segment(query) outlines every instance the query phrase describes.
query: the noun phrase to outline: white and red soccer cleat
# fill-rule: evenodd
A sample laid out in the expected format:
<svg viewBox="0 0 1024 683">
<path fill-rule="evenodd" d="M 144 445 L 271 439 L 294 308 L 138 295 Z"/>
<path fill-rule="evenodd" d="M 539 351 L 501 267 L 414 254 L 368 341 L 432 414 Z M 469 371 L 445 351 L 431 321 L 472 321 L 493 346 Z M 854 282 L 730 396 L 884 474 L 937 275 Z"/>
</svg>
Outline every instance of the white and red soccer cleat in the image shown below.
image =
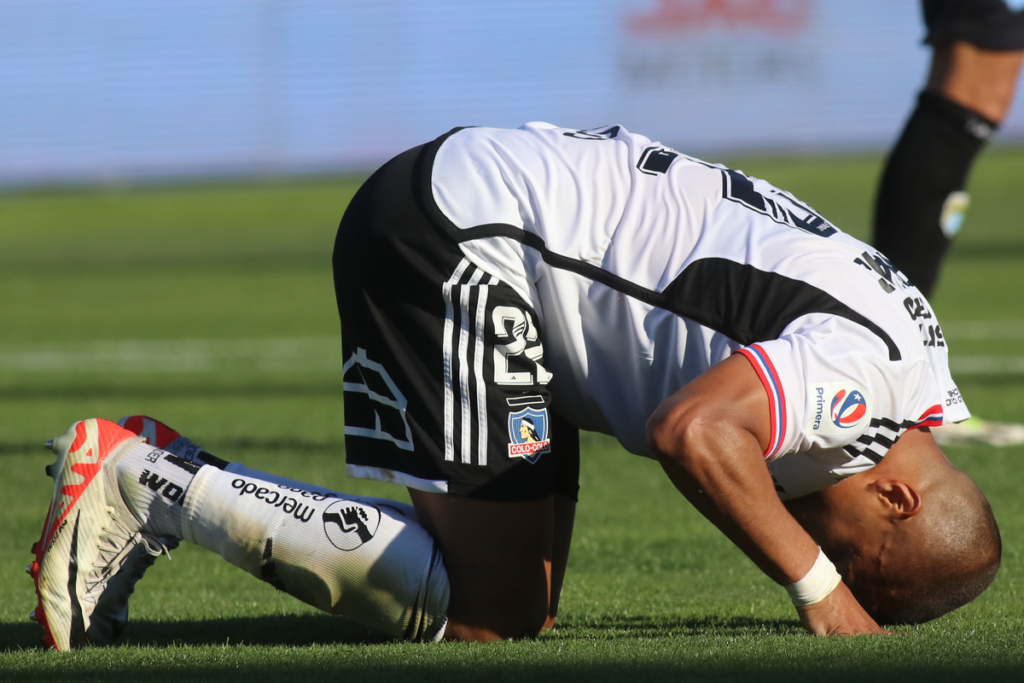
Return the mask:
<svg viewBox="0 0 1024 683">
<path fill-rule="evenodd" d="M 44 644 L 61 651 L 86 645 L 93 611 L 110 578 L 120 570 L 130 552 L 144 541 L 140 523 L 124 504 L 115 476 L 116 462 L 143 439 L 111 422 L 98 418 L 74 423 L 65 433 L 48 444 L 57 456 L 56 463 L 47 467 L 47 472 L 55 481 L 55 488 L 40 540 L 34 547 L 35 559 L 28 569 L 35 582 L 38 602 L 33 618 L 44 627 Z M 144 545 L 158 545 L 155 539 L 147 538 Z"/>
<path fill-rule="evenodd" d="M 170 558 L 169 550 L 176 549 L 180 539 L 165 536 L 155 537 L 143 533 L 139 543 L 129 551 L 119 571 L 110 578 L 98 597 L 86 635 L 91 644 L 108 645 L 117 641 L 127 624 L 129 616 L 129 602 L 136 585 L 161 554 L 166 554 Z M 121 418 L 117 425 L 143 438 L 153 447 L 179 454 L 179 449 L 184 449 L 191 445 L 191 441 L 165 424 L 147 416 L 135 415 Z"/>
</svg>

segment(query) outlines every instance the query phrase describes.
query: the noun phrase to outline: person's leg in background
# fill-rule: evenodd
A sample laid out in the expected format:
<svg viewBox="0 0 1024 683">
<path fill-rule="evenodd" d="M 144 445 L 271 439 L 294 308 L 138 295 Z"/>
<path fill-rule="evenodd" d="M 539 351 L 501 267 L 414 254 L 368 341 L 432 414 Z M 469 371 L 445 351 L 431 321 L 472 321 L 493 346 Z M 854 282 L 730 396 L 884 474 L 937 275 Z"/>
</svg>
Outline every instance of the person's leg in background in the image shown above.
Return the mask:
<svg viewBox="0 0 1024 683">
<path fill-rule="evenodd" d="M 889 157 L 879 185 L 874 220 L 874 244 L 928 296 L 932 295 L 946 249 L 960 228 L 968 200 L 964 188 L 975 157 L 1006 116 L 1012 102 L 1024 52 L 1024 14 L 1010 10 L 1001 0 L 924 0 L 923 9 L 933 56 L 929 77 L 917 105 Z"/>
</svg>

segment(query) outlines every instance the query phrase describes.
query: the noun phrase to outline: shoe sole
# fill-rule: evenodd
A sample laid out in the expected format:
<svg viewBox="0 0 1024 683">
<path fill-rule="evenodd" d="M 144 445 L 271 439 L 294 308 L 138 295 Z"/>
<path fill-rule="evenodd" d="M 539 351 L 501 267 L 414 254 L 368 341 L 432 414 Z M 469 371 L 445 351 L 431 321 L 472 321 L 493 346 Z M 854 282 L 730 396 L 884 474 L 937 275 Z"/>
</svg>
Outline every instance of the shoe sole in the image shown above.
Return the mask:
<svg viewBox="0 0 1024 683">
<path fill-rule="evenodd" d="M 39 541 L 33 544 L 31 551 L 35 558 L 33 562 L 26 568 L 34 582 L 37 596 L 37 605 L 29 617 L 44 627 L 44 635 L 43 642 L 44 646 L 54 648 L 55 644 L 48 622 L 39 585 L 41 564 L 45 553 L 42 546 L 49 533 L 56 500 L 59 495 L 60 487 L 59 474 L 63 471 L 65 462 L 69 451 L 77 437 L 78 422 L 71 425 L 65 433 L 46 442 L 45 447 L 51 450 L 57 457 L 55 462 L 45 466 L 46 475 L 54 480 L 54 490 L 45 520 Z"/>
</svg>

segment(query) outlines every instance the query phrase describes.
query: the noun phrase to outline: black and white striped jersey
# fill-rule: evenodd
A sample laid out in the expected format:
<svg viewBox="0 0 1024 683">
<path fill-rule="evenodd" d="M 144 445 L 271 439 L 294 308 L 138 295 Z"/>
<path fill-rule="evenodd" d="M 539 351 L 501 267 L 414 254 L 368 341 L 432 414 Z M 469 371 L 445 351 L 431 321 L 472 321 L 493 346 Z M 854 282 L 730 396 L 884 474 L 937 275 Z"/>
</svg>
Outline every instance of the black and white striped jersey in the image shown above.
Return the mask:
<svg viewBox="0 0 1024 683">
<path fill-rule="evenodd" d="M 773 437 L 766 458 L 778 462 L 777 480 L 787 496 L 818 489 L 875 464 L 905 429 L 960 421 L 970 416 L 949 373 L 945 341 L 933 313 L 920 292 L 871 247 L 845 234 L 792 195 L 741 172 L 695 159 L 618 126 L 582 131 L 533 122 L 518 129 L 467 128 L 449 135 L 435 152 L 431 180 L 433 199 L 466 257 L 475 265 L 513 287 L 537 312 L 552 395 L 558 412 L 581 428 L 615 435 L 630 452 L 650 456 L 643 431 L 648 417 L 663 400 L 710 367 L 735 352 L 744 353 L 760 376 L 770 397 Z"/>
</svg>

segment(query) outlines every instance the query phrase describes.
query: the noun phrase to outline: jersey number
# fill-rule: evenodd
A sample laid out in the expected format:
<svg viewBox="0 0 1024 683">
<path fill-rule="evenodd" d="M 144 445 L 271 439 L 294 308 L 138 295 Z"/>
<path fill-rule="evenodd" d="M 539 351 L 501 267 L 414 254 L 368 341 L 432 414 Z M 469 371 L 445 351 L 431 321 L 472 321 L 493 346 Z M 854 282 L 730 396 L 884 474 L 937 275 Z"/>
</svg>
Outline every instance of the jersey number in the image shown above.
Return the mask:
<svg viewBox="0 0 1024 683">
<path fill-rule="evenodd" d="M 829 237 L 837 232 L 836 228 L 806 205 L 798 200 L 792 195 L 765 182 L 764 186 L 768 188 L 769 197 L 755 189 L 753 179 L 738 171 L 723 168 L 723 193 L 726 199 L 737 202 L 782 224 L 824 237 Z"/>
<path fill-rule="evenodd" d="M 543 348 L 539 340 L 539 334 L 530 314 L 524 310 L 511 306 L 498 306 L 493 309 L 492 317 L 496 338 L 501 339 L 512 339 L 507 343 L 494 345 L 494 383 L 500 385 L 522 385 L 547 384 L 553 376 L 540 365 L 543 358 Z M 536 381 L 532 370 L 512 370 L 509 360 L 521 356 L 532 362 L 536 371 Z"/>
</svg>

